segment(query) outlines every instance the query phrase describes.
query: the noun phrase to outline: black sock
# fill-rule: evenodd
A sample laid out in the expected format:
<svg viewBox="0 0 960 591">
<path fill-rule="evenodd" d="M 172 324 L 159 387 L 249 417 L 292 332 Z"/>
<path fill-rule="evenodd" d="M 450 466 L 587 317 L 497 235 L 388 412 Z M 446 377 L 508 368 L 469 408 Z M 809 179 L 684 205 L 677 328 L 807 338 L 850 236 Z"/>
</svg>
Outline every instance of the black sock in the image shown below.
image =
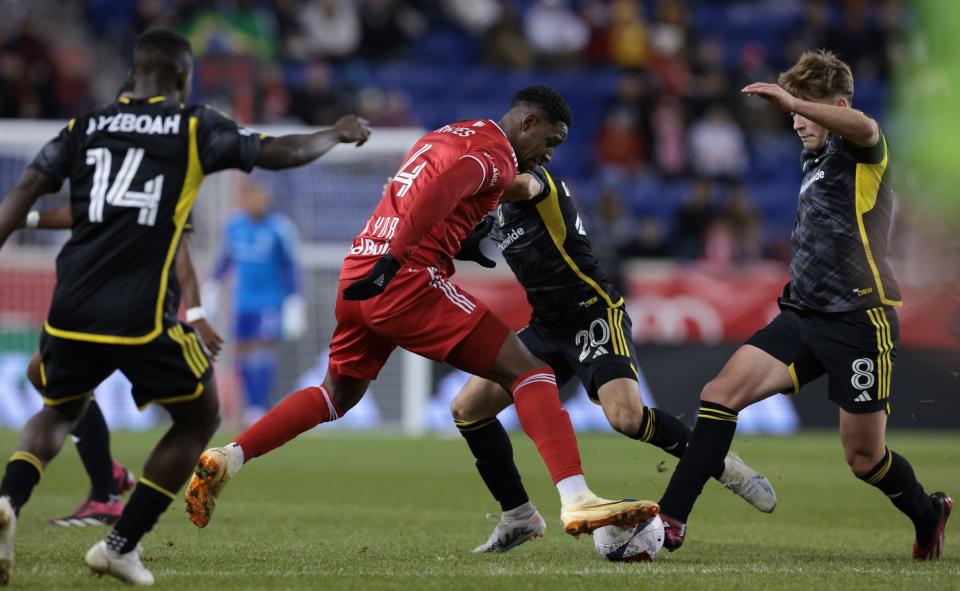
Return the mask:
<svg viewBox="0 0 960 591">
<path fill-rule="evenodd" d="M 161 489 L 155 485 L 147 485 L 142 478 L 132 494 L 120 518 L 106 539 L 108 547 L 121 554 L 132 551 L 137 545 L 144 535 L 150 531 L 168 507 L 174 498 L 172 492 Z"/>
<path fill-rule="evenodd" d="M 685 523 L 694 504 L 708 478 L 721 468 L 735 433 L 738 413 L 719 404 L 702 401 L 696 425 L 687 448 L 676 469 L 660 502 L 662 513 Z"/>
<path fill-rule="evenodd" d="M 929 540 L 934 533 L 939 518 L 935 512 L 930 498 L 924 491 L 917 479 L 910 463 L 900 455 L 887 449 L 884 457 L 870 472 L 858 478 L 876 487 L 889 497 L 894 506 L 909 517 L 915 526 L 917 538 L 924 541 Z"/>
<path fill-rule="evenodd" d="M 631 437 L 660 448 L 677 458 L 682 458 L 687 447 L 692 433 L 679 419 L 658 409 L 650 407 L 644 407 L 642 422 L 638 433 Z M 721 463 L 720 469 L 711 475 L 718 480 L 725 469 Z"/>
<path fill-rule="evenodd" d="M 109 444 L 109 432 L 100 408 L 95 401 L 92 401 L 72 432 L 77 439 L 76 447 L 86 471 L 91 481 L 91 498 L 96 501 L 103 502 L 108 502 L 110 497 L 118 494 L 113 474 L 113 465 Z"/>
<path fill-rule="evenodd" d="M 473 422 L 455 421 L 457 428 L 466 441 L 476 460 L 476 467 L 488 489 L 501 506 L 503 511 L 508 511 L 516 508 L 529 500 L 521 481 L 520 475 L 514 462 L 512 445 L 507 433 L 497 418 L 491 418 Z"/>
<path fill-rule="evenodd" d="M 0 496 L 8 496 L 15 512 L 18 516 L 21 508 L 26 503 L 31 495 L 33 489 L 39 481 L 42 474 L 42 464 L 38 458 L 29 452 L 17 451 L 11 457 L 7 465 L 3 479 L 0 483 Z"/>
</svg>

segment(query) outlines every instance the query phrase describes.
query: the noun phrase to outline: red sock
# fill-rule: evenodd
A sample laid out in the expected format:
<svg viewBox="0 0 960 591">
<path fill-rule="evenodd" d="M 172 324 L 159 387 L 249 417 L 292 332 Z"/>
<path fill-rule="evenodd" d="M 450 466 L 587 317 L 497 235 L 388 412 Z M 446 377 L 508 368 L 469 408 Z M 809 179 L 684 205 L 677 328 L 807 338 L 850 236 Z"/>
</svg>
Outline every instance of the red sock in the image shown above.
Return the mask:
<svg viewBox="0 0 960 591">
<path fill-rule="evenodd" d="M 239 435 L 234 441 L 243 449 L 245 461 L 265 454 L 283 445 L 297 436 L 321 423 L 335 420 L 343 415 L 325 386 L 309 387 L 290 394 L 260 419 Z"/>
<path fill-rule="evenodd" d="M 552 477 L 555 484 L 565 478 L 582 474 L 581 462 L 577 442 L 571 422 L 567 413 L 561 406 L 554 373 L 548 368 L 539 368 L 526 373 L 517 378 L 511 389 L 513 393 L 516 410 L 522 427 L 526 433 L 534 442 Z"/>
</svg>

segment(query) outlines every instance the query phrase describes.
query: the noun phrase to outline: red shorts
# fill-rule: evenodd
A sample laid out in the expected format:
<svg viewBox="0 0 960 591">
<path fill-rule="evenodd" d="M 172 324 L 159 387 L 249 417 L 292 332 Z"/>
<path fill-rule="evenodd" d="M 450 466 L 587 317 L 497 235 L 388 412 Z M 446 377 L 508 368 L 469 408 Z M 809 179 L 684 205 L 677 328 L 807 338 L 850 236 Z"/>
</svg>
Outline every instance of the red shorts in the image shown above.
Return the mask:
<svg viewBox="0 0 960 591">
<path fill-rule="evenodd" d="M 329 369 L 334 373 L 362 380 L 374 380 L 394 349 L 398 346 L 437 362 L 447 361 L 452 351 L 469 336 L 474 335 L 469 352 L 458 351 L 456 366 L 472 373 L 485 374 L 492 366 L 509 332 L 508 327 L 479 300 L 447 280 L 440 271 L 433 268 L 420 269 L 402 268 L 382 295 L 363 301 L 347 301 L 342 298 L 342 290 L 354 280 L 340 280 L 336 305 L 337 324 L 330 345 Z"/>
</svg>

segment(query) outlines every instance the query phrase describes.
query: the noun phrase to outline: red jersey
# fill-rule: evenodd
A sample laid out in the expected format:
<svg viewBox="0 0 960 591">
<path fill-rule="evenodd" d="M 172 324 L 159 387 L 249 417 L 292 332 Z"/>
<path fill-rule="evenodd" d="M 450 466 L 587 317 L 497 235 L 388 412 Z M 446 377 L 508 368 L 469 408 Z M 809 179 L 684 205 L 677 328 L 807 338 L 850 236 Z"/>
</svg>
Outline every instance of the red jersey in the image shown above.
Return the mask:
<svg viewBox="0 0 960 591">
<path fill-rule="evenodd" d="M 341 280 L 357 279 L 365 276 L 378 258 L 389 252 L 405 267 L 416 268 L 436 267 L 449 277 L 454 271 L 453 260 L 461 242 L 488 213 L 497 206 L 504 191 L 515 178 L 518 166 L 516 156 L 504 132 L 492 120 L 467 120 L 444 126 L 423 136 L 413 147 L 385 191 L 372 216 L 355 239 L 341 271 Z"/>
</svg>

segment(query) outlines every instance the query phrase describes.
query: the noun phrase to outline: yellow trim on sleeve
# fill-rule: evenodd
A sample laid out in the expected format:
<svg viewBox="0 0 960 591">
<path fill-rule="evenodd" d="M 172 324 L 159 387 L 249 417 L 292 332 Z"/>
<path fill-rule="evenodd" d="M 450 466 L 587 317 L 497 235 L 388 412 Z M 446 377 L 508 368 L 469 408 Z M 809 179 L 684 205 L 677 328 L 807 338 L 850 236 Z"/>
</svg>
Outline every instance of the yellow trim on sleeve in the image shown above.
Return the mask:
<svg viewBox="0 0 960 591">
<path fill-rule="evenodd" d="M 197 132 L 198 118 L 189 117 L 188 164 L 181 192 L 176 203 L 174 217 L 175 231 L 171 240 L 162 269 L 158 296 L 155 311 L 155 328 L 143 336 L 130 337 L 63 330 L 51 326 L 49 322 L 44 322 L 44 328 L 48 334 L 60 338 L 105 344 L 130 345 L 140 345 L 151 341 L 161 334 L 163 326 L 163 309 L 169 276 L 169 270 L 175 255 L 183 228 L 204 178 L 198 155 Z"/>
<path fill-rule="evenodd" d="M 123 104 L 128 104 L 131 102 L 129 98 L 127 97 L 121 97 L 117 99 L 118 101 L 119 102 Z"/>
<path fill-rule="evenodd" d="M 145 485 L 163 494 L 168 497 L 172 500 L 176 500 L 176 494 L 144 477 L 139 478 L 140 483 Z"/>
<path fill-rule="evenodd" d="M 69 121 L 67 126 L 69 131 L 72 131 L 74 127 L 76 122 L 76 118 L 71 118 Z"/>
<path fill-rule="evenodd" d="M 171 404 L 193 400 L 199 397 L 204 392 L 204 383 L 199 383 L 194 393 L 183 395 L 151 400 L 144 404 L 139 406 L 139 410 L 143 410 L 151 404 L 157 404 L 164 405 Z"/>
<path fill-rule="evenodd" d="M 880 185 L 888 163 L 888 155 L 886 139 L 882 136 L 884 155 L 880 163 L 874 164 L 858 163 L 856 167 L 855 182 L 855 202 L 857 222 L 866 259 L 874 277 L 881 303 L 893 306 L 901 306 L 903 301 L 887 299 L 879 272 L 874 258 L 865 226 L 863 216 L 874 208 L 879 194 Z"/>
<path fill-rule="evenodd" d="M 160 95 L 159 96 L 155 96 L 148 99 L 148 104 L 152 104 L 165 101 L 167 97 Z"/>
<path fill-rule="evenodd" d="M 583 281 L 593 288 L 611 309 L 618 307 L 624 302 L 622 296 L 617 302 L 613 302 L 605 291 L 592 279 L 582 272 L 566 251 L 564 247 L 567 231 L 559 204 L 559 194 L 551 175 L 544 169 L 545 174 L 549 187 L 549 192 L 547 197 L 535 205 L 558 251 L 571 270 Z"/>
<path fill-rule="evenodd" d="M 44 471 L 43 464 L 38 457 L 31 453 L 26 451 L 15 451 L 9 458 L 8 462 L 19 461 L 24 461 L 32 465 L 38 472 L 41 477 Z"/>
<path fill-rule="evenodd" d="M 40 376 L 41 380 L 41 386 L 45 388 L 47 382 L 46 379 L 46 374 L 43 362 L 41 361 L 39 365 Z"/>
</svg>

